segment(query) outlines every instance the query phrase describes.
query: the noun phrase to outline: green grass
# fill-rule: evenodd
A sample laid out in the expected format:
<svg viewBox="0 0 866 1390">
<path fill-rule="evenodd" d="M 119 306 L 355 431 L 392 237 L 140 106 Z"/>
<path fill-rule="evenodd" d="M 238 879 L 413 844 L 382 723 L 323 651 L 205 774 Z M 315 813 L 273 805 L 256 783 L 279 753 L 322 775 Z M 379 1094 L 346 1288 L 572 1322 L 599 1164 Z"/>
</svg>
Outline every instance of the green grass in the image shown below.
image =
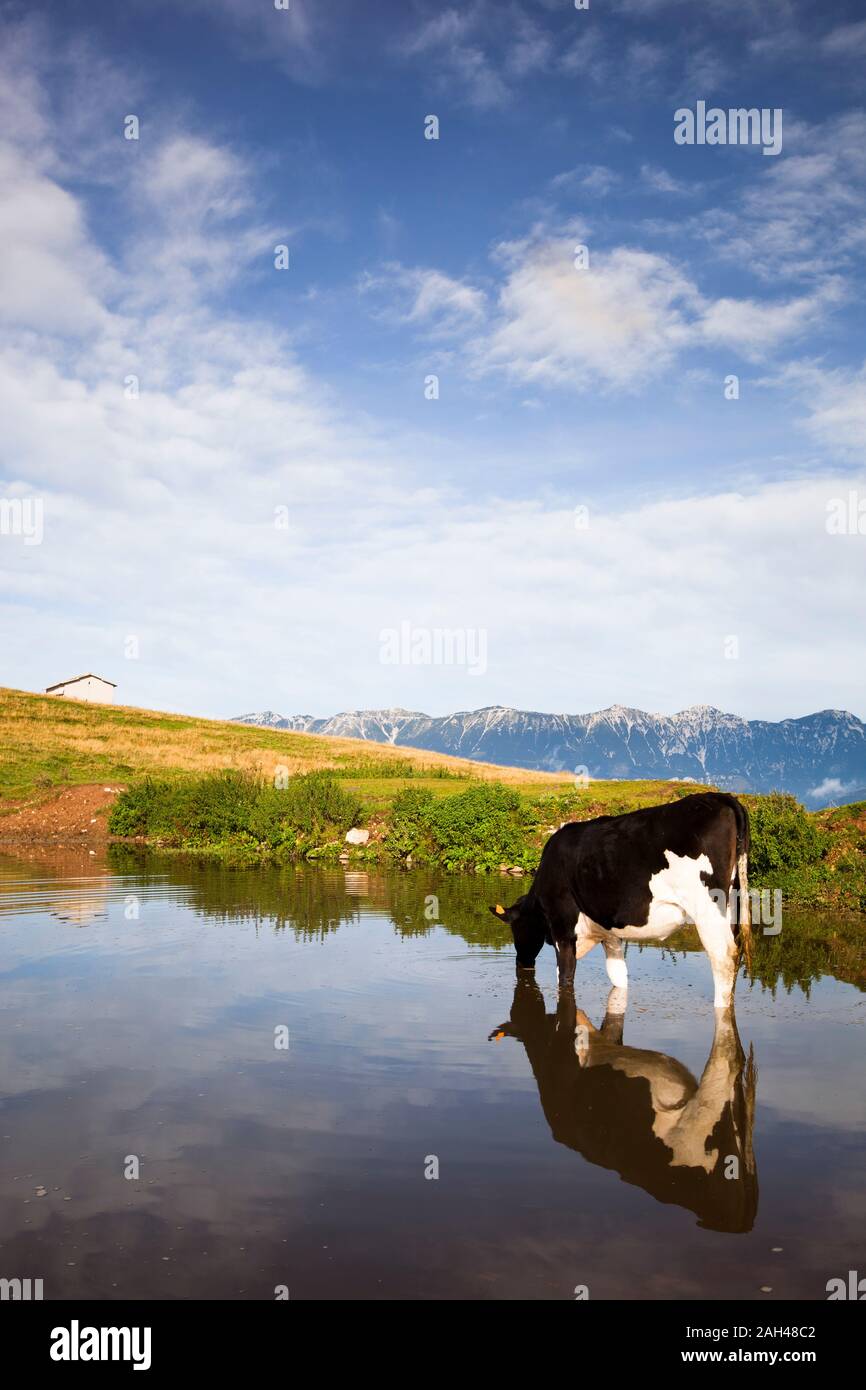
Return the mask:
<svg viewBox="0 0 866 1390">
<path fill-rule="evenodd" d="M 109 822 L 110 833 L 121 838 L 145 840 L 166 849 L 205 853 L 240 862 L 255 860 L 293 861 L 314 858 L 334 859 L 347 852 L 360 861 L 439 864 L 447 869 L 492 870 L 504 865 L 533 868 L 551 828 L 550 818 L 578 805 L 581 794 L 535 797 L 499 783 L 477 782 L 467 778 L 373 779 L 374 791 L 334 771 L 297 774 L 280 787 L 256 774 L 230 771 L 183 779 L 145 777 L 134 782 L 114 803 Z M 370 845 L 346 851 L 345 831 L 354 825 L 370 827 L 372 837 Z M 386 784 L 390 793 L 386 799 L 379 793 Z"/>
<path fill-rule="evenodd" d="M 613 784 L 553 793 L 460 777 L 344 778 L 340 769 L 295 775 L 280 787 L 257 774 L 231 770 L 197 777 L 137 779 L 115 802 L 108 826 L 113 836 L 142 839 L 167 849 L 209 853 L 239 861 L 269 858 L 284 862 L 305 858 L 336 858 L 342 853 L 364 862 L 438 864 L 449 870 L 493 871 L 505 865 L 530 870 L 537 864 L 544 842 L 562 820 L 592 816 L 601 808 L 618 810 L 653 804 L 660 796 L 659 784 Z M 344 832 L 354 824 L 371 829 L 371 844 L 347 851 Z M 663 783 L 667 799 L 683 794 L 684 788 Z"/>
<path fill-rule="evenodd" d="M 229 771 L 183 781 L 148 778 L 136 783 L 114 803 L 109 820 L 110 833 L 121 837 L 147 839 L 167 848 L 223 854 L 228 857 L 290 859 L 313 856 L 324 844 L 337 843 L 362 814 L 361 800 L 332 774 L 317 772 L 296 775 L 282 788 L 250 773 Z"/>
<path fill-rule="evenodd" d="M 471 780 L 495 780 L 517 785 L 559 787 L 567 785 L 567 777 L 507 768 L 415 749 L 400 749 L 348 739 L 305 734 L 117 706 L 106 706 L 0 688 L 0 813 L 23 799 L 46 795 L 54 788 L 89 782 L 122 782 L 149 775 L 172 781 L 232 769 L 273 778 L 280 767 L 292 774 L 326 769 L 373 788 L 383 803 L 406 783 L 421 781 L 433 785 Z"/>
<path fill-rule="evenodd" d="M 393 793 L 386 801 L 332 771 L 297 775 L 281 788 L 254 774 L 229 772 L 182 780 L 147 778 L 134 783 L 113 807 L 108 829 L 116 836 L 140 839 L 160 848 L 216 857 L 235 864 L 312 861 L 335 862 L 342 856 L 359 865 L 424 866 L 482 874 L 515 867 L 528 874 L 537 866 L 545 841 L 561 821 L 586 819 L 605 811 L 615 813 L 658 802 L 662 786 L 667 800 L 687 794 L 691 788 L 669 784 L 593 784 L 566 792 L 537 794 L 501 784 L 460 779 L 385 779 Z M 747 797 L 752 823 L 750 887 L 782 891 L 784 905 L 819 906 L 866 912 L 866 863 L 862 805 L 815 817 L 789 796 Z M 371 836 L 367 846 L 347 847 L 344 834 L 351 825 L 367 826 Z"/>
<path fill-rule="evenodd" d="M 468 780 L 472 777 L 469 770 L 462 770 L 447 766 L 431 768 L 415 764 L 409 759 L 397 757 L 386 760 L 360 757 L 354 758 L 348 756 L 336 758 L 334 770 L 344 777 L 359 778 L 366 781 L 371 779 L 388 781 L 393 779 L 410 780 L 423 779 L 429 781 L 454 780 Z"/>
</svg>

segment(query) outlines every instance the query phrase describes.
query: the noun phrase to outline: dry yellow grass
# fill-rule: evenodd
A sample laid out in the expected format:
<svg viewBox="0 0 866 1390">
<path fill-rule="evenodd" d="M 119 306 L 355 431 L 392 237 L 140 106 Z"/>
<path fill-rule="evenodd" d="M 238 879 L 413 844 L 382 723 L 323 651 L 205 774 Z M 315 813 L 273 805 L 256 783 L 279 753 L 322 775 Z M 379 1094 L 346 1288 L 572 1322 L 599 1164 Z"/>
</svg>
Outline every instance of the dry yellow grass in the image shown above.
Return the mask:
<svg viewBox="0 0 866 1390">
<path fill-rule="evenodd" d="M 0 687 L 0 796 L 7 802 L 60 784 L 106 780 L 123 781 L 144 773 L 168 775 L 209 772 L 227 768 L 259 772 L 270 778 L 280 765 L 292 773 L 318 769 L 351 770 L 363 762 L 366 776 L 378 781 L 396 761 L 440 777 L 443 771 L 485 780 L 498 780 L 523 789 L 556 790 L 572 785 L 567 776 L 503 767 L 410 748 L 395 748 L 366 741 L 262 728 L 118 705 L 100 705 Z"/>
</svg>

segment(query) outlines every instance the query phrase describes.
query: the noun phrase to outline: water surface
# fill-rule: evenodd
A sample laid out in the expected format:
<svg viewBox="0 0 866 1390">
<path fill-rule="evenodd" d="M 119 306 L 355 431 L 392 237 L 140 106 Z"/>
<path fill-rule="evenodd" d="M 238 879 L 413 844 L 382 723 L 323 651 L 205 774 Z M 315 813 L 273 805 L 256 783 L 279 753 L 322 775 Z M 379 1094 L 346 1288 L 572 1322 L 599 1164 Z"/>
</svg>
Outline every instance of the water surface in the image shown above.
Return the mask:
<svg viewBox="0 0 866 1390">
<path fill-rule="evenodd" d="M 786 919 L 783 936 L 766 948 L 761 980 L 738 982 L 735 1026 L 717 1026 L 707 959 L 694 949 L 628 948 L 631 985 L 625 1016 L 610 993 L 600 950 L 578 965 L 575 1000 L 557 998 L 552 950 L 542 953 L 534 981 L 515 982 L 513 951 L 486 904 L 521 889 L 510 881 L 315 870 L 240 871 L 118 856 L 109 867 L 0 860 L 0 1277 L 43 1278 L 46 1298 L 269 1298 L 283 1285 L 292 1298 L 572 1298 L 580 1285 L 594 1298 L 824 1298 L 827 1280 L 866 1267 L 864 1024 L 866 1009 L 858 933 L 814 947 L 814 925 Z"/>
</svg>

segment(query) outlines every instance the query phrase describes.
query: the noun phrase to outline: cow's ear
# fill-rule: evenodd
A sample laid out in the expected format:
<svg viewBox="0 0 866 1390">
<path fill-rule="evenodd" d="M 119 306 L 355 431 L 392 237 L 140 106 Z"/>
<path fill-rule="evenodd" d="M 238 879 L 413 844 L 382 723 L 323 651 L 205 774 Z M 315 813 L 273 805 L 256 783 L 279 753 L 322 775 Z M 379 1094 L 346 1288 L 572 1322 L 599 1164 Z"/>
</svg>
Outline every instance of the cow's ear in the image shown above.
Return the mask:
<svg viewBox="0 0 866 1390">
<path fill-rule="evenodd" d="M 508 912 L 501 904 L 498 903 L 494 906 L 490 906 L 489 911 L 502 920 L 507 920 Z"/>
</svg>

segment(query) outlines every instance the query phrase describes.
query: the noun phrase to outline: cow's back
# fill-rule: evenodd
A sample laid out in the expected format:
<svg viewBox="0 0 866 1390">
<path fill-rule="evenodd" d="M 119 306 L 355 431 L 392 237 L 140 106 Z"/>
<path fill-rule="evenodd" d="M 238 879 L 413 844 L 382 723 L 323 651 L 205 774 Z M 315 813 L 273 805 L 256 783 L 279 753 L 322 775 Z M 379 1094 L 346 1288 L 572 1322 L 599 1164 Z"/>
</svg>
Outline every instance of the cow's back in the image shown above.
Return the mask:
<svg viewBox="0 0 866 1390">
<path fill-rule="evenodd" d="M 652 899 L 650 880 L 667 869 L 673 855 L 679 860 L 701 861 L 701 879 L 709 887 L 728 891 L 733 876 L 737 845 L 746 813 L 734 797 L 726 793 L 706 792 L 688 795 L 673 802 L 615 816 L 603 816 L 584 822 L 572 822 L 558 830 L 546 844 L 532 890 L 543 904 L 560 901 L 565 894 L 571 894 L 579 910 L 604 929 L 641 925 L 646 921 Z"/>
</svg>

